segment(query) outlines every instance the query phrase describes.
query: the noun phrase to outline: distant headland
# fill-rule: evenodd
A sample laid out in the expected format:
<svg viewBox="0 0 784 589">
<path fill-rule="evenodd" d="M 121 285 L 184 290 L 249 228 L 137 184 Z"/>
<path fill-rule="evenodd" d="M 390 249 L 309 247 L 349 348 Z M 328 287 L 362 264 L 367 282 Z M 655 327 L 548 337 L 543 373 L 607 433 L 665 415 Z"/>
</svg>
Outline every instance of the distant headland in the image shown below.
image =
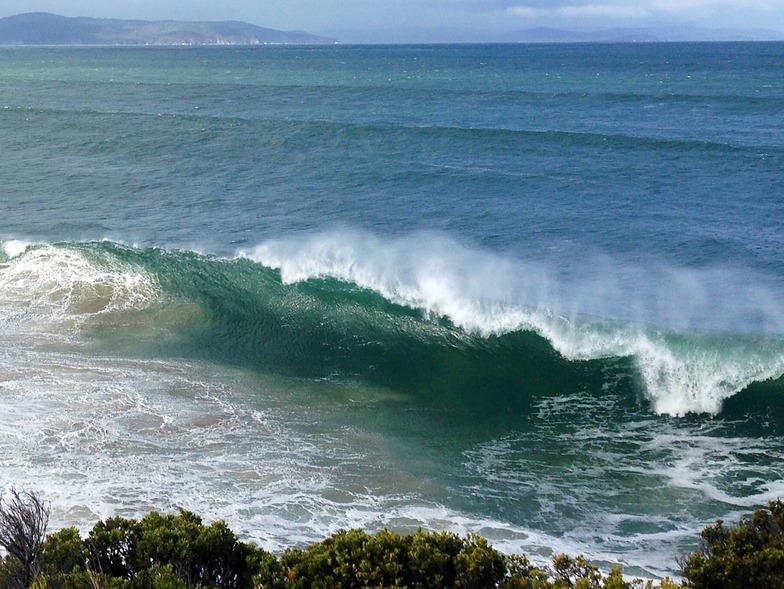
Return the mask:
<svg viewBox="0 0 784 589">
<path fill-rule="evenodd" d="M 38 12 L 17 15 L 0 19 L 0 45 L 92 45 L 177 46 L 306 44 L 336 44 L 336 39 L 314 35 L 301 31 L 283 31 L 261 27 L 239 21 L 204 22 L 182 21 L 153 21 L 106 19 L 79 17 L 73 18 Z"/>
</svg>

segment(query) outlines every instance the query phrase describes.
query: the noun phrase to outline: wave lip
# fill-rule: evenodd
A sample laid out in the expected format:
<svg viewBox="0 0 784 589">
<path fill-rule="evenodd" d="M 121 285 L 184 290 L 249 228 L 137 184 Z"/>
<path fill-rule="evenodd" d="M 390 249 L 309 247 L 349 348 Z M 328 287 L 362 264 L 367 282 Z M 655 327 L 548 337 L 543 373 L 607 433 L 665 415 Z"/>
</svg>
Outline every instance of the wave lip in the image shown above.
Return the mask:
<svg viewBox="0 0 784 589">
<path fill-rule="evenodd" d="M 779 379 L 784 373 L 784 344 L 782 340 L 737 337 L 727 340 L 702 337 L 685 342 L 651 341 L 643 337 L 633 348 L 634 358 L 649 397 L 657 413 L 682 416 L 688 413 L 702 413 L 719 414 L 725 400 L 742 391 L 753 383 Z"/>
<path fill-rule="evenodd" d="M 649 274 L 654 281 L 668 274 L 684 287 L 677 298 L 688 301 L 687 290 L 700 294 L 687 316 L 664 317 L 688 328 L 661 326 L 641 321 L 606 318 L 582 311 L 606 310 L 613 302 L 640 294 L 618 286 L 617 276 L 608 276 L 605 285 L 559 278 L 557 272 L 542 263 L 523 263 L 463 247 L 444 237 L 421 235 L 387 242 L 367 234 L 326 233 L 301 240 L 270 241 L 237 255 L 278 270 L 284 284 L 331 278 L 380 294 L 392 302 L 422 311 L 428 318 L 445 318 L 460 329 L 488 338 L 520 331 L 532 331 L 545 338 L 561 356 L 572 361 L 632 357 L 641 386 L 657 413 L 682 416 L 688 413 L 719 413 L 725 400 L 756 382 L 780 378 L 784 372 L 784 337 L 775 334 L 755 335 L 689 328 L 708 309 L 725 310 L 726 302 L 705 303 L 707 286 L 700 284 L 700 280 L 718 281 L 723 275 L 717 272 L 653 271 L 633 270 L 635 279 Z M 738 322 L 755 311 L 772 318 L 767 322 L 776 325 L 777 317 L 770 313 L 769 297 L 762 297 L 759 310 L 749 301 L 731 321 Z M 663 286 L 641 294 L 648 307 L 667 309 L 672 303 Z M 768 292 L 755 286 L 753 292 Z"/>
<path fill-rule="evenodd" d="M 25 252 L 32 244 L 22 240 L 8 240 L 0 243 L 0 250 L 4 256 L 6 258 L 10 259 L 18 256 Z M 0 261 L 3 261 L 1 257 Z"/>
</svg>

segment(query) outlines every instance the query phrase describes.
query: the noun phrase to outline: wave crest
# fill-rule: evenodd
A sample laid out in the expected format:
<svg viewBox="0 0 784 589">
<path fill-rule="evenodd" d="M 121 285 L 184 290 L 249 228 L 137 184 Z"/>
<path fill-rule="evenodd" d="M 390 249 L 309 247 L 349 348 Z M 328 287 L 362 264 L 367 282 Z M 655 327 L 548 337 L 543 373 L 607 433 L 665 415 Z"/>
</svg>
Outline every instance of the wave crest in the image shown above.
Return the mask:
<svg viewBox="0 0 784 589">
<path fill-rule="evenodd" d="M 628 273 L 607 274 L 608 260 L 596 265 L 605 276 L 585 272 L 578 276 L 563 276 L 544 263 L 522 262 L 467 248 L 440 236 L 422 235 L 386 242 L 365 233 L 329 233 L 298 240 L 273 240 L 237 255 L 279 270 L 283 283 L 290 284 L 316 279 L 334 279 L 378 293 L 390 301 L 416 309 L 432 317 L 445 318 L 461 329 L 486 337 L 530 330 L 547 339 L 556 351 L 569 361 L 632 357 L 643 389 L 657 413 L 681 416 L 690 413 L 719 413 L 724 401 L 755 382 L 780 378 L 784 372 L 784 337 L 775 334 L 714 331 L 709 327 L 741 324 L 751 316 L 764 318 L 760 322 L 777 330 L 781 319 L 770 311 L 771 291 L 755 283 L 741 292 L 752 299 L 737 303 L 736 316 L 709 317 L 710 312 L 725 312 L 730 301 L 708 297 L 707 292 L 722 281 L 739 282 L 717 270 L 706 271 L 653 268 L 632 268 L 633 280 L 624 280 Z M 636 309 L 639 320 L 607 314 L 616 304 L 621 310 Z M 681 301 L 678 313 L 668 312 L 672 301 Z M 640 283 L 645 275 L 651 282 Z"/>
</svg>

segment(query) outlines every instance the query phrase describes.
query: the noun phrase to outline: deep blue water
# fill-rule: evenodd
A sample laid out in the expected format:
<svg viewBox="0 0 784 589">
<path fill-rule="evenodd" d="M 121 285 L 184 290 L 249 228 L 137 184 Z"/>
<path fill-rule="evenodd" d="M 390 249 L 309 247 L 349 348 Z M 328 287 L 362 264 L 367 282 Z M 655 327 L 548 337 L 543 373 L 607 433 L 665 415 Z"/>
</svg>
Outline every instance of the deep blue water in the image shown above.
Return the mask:
<svg viewBox="0 0 784 589">
<path fill-rule="evenodd" d="M 434 528 L 485 534 L 500 547 L 545 558 L 553 551 L 583 552 L 603 563 L 622 562 L 647 575 L 676 571 L 675 556 L 695 546 L 700 527 L 761 505 L 782 493 L 784 334 L 784 43 L 727 44 L 379 46 L 224 48 L 7 48 L 0 50 L 0 449 L 14 456 L 0 471 L 0 485 L 41 489 L 52 502 L 55 524 L 88 526 L 99 517 L 183 506 L 228 523 L 268 547 L 316 539 L 341 527 Z"/>
</svg>

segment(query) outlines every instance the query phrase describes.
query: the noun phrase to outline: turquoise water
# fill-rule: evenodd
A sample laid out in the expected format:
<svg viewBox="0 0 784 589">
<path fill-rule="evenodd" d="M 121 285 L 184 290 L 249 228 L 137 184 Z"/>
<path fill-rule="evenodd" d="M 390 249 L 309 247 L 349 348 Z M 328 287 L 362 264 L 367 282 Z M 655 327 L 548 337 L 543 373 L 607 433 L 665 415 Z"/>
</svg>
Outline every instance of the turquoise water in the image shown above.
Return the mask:
<svg viewBox="0 0 784 589">
<path fill-rule="evenodd" d="M 52 504 L 52 524 L 87 527 L 100 517 L 182 507 L 219 519 L 270 549 L 316 540 L 341 528 L 443 529 L 484 534 L 499 548 L 545 559 L 555 551 L 585 554 L 605 566 L 618 561 L 644 575 L 672 573 L 678 555 L 695 547 L 698 531 L 716 518 L 730 519 L 783 494 L 784 254 L 781 247 L 784 210 L 784 44 L 717 44 L 198 48 L 45 48 L 0 50 L 0 448 L 0 486 L 39 489 Z"/>
</svg>

